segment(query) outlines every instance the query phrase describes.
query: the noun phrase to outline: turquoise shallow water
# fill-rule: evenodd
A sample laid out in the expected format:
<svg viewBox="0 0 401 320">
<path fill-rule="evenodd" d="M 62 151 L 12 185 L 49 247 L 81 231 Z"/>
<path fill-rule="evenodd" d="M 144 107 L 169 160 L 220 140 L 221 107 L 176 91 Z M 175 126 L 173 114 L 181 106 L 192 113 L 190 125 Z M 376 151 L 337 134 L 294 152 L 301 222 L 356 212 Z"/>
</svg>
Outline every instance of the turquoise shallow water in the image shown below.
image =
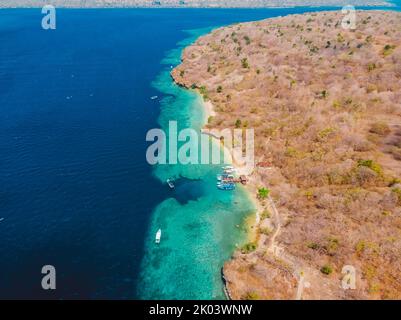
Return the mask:
<svg viewBox="0 0 401 320">
<path fill-rule="evenodd" d="M 159 204 L 153 212 L 144 247 L 144 257 L 142 261 L 138 287 L 138 297 L 146 299 L 225 299 L 221 277 L 221 268 L 225 261 L 229 259 L 236 246 L 246 243 L 246 232 L 243 221 L 256 211 L 245 189 L 239 188 L 233 192 L 217 191 L 215 177 L 222 166 L 200 165 L 177 165 L 159 165 L 154 168 L 154 176 L 163 182 L 172 177 L 178 179 L 178 185 L 172 197 Z M 205 28 L 188 31 L 189 37 L 177 44 L 177 48 L 168 52 L 162 62 L 165 67 L 152 85 L 165 96 L 161 102 L 161 113 L 158 121 L 161 127 L 167 131 L 169 121 L 177 120 L 179 129 L 191 127 L 198 131 L 204 125 L 205 119 L 201 97 L 195 93 L 175 85 L 170 76 L 171 67 L 179 64 L 182 49 L 213 28 Z M 278 12 L 268 11 L 270 17 L 286 14 L 325 10 L 329 8 L 299 8 L 297 9 L 284 9 Z M 155 233 L 162 228 L 162 239 L 159 245 L 154 244 Z M 180 198 L 187 199 L 183 203 Z"/>
<path fill-rule="evenodd" d="M 40 28 L 41 14 L 37 9 L 0 10 L 0 53 L 0 218 L 4 219 L 0 224 L 0 299 L 132 299 L 144 297 L 153 298 L 223 298 L 219 269 L 236 245 L 243 240 L 244 232 L 236 227 L 253 209 L 242 189 L 232 193 L 219 192 L 215 187 L 214 175 L 219 168 L 200 166 L 171 166 L 151 167 L 144 157 L 148 144 L 145 140 L 146 131 L 156 127 L 166 127 L 168 120 L 179 120 L 180 127 L 201 128 L 203 116 L 199 97 L 174 85 L 169 77 L 170 65 L 178 64 L 181 48 L 209 29 L 198 29 L 207 27 L 330 8 L 299 8 L 248 10 L 221 9 L 167 10 L 135 9 L 57 10 L 57 31 L 45 31 Z M 42 291 L 40 269 L 47 263 L 57 268 L 57 291 Z M 166 177 L 179 176 L 176 191 L 170 191 L 165 184 Z M 158 248 L 154 244 L 154 234 L 159 227 L 163 229 L 162 242 Z M 163 98 L 161 102 L 148 99 L 156 94 Z M 185 37 L 189 38 L 177 46 L 176 42 Z M 197 29 L 184 35 L 184 29 Z"/>
<path fill-rule="evenodd" d="M 169 198 L 158 205 L 152 215 L 151 225 L 145 244 L 145 256 L 142 263 L 142 270 L 139 288 L 139 297 L 151 299 L 223 299 L 224 295 L 220 272 L 225 260 L 229 259 L 236 246 L 246 242 L 246 236 L 243 220 L 254 212 L 254 206 L 245 190 L 239 188 L 234 192 L 219 191 L 216 187 L 216 175 L 221 169 L 221 165 L 158 165 L 154 171 L 155 176 L 163 182 L 170 177 L 178 179 L 175 193 L 192 193 L 192 200 L 181 203 L 174 198 Z M 198 130 L 203 126 L 205 117 L 201 97 L 192 91 L 186 90 L 174 84 L 169 74 L 172 66 L 179 64 L 182 49 L 201 35 L 212 29 L 189 30 L 189 38 L 179 43 L 177 49 L 170 51 L 162 62 L 166 67 L 154 83 L 155 88 L 167 96 L 161 102 L 160 126 L 166 130 L 169 121 L 176 120 L 179 128 L 193 128 Z M 158 246 L 154 242 L 155 233 L 160 227 L 162 231 L 162 241 Z"/>
</svg>

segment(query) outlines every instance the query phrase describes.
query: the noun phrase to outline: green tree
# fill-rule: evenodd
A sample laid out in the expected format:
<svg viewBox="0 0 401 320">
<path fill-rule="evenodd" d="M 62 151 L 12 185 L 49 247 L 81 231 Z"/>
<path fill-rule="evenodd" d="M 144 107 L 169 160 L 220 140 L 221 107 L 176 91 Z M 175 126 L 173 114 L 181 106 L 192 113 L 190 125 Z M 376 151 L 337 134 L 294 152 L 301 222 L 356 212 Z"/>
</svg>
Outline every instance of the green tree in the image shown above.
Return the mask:
<svg viewBox="0 0 401 320">
<path fill-rule="evenodd" d="M 235 123 L 235 127 L 238 128 L 242 127 L 241 126 L 241 120 L 239 119 L 237 119 Z"/>
<path fill-rule="evenodd" d="M 243 58 L 241 61 L 242 67 L 245 68 L 249 68 L 249 63 L 247 59 L 248 58 Z"/>
<path fill-rule="evenodd" d="M 243 254 L 247 254 L 252 252 L 256 250 L 257 248 L 257 247 L 256 243 L 252 242 L 250 243 L 248 243 L 244 245 L 241 249 L 241 251 Z"/>
<path fill-rule="evenodd" d="M 323 274 L 328 275 L 329 275 L 333 272 L 332 267 L 328 265 L 324 265 L 320 270 Z"/>
<path fill-rule="evenodd" d="M 270 190 L 266 188 L 263 187 L 258 189 L 258 198 L 261 199 L 265 199 L 269 196 L 270 192 Z"/>
</svg>

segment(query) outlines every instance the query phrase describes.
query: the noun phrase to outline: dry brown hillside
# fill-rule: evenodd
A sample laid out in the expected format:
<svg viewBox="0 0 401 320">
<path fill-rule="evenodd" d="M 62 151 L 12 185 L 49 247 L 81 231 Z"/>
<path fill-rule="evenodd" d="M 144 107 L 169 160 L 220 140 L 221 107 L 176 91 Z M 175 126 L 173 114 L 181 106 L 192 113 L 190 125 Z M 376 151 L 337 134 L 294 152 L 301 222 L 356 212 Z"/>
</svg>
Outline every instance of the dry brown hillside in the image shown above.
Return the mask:
<svg viewBox="0 0 401 320">
<path fill-rule="evenodd" d="M 218 128 L 241 127 L 255 128 L 257 160 L 272 164 L 273 170 L 256 169 L 253 181 L 270 188 L 280 214 L 281 228 L 276 240 L 276 255 L 268 251 L 269 233 L 265 227 L 253 253 L 236 253 L 232 261 L 226 263 L 225 272 L 232 298 L 282 299 L 295 297 L 296 288 L 293 280 L 303 274 L 310 284 L 303 291 L 302 298 L 355 298 L 386 299 L 401 298 L 401 101 L 401 13 L 378 11 L 358 11 L 356 30 L 348 30 L 341 27 L 342 12 L 326 12 L 288 16 L 256 22 L 238 24 L 218 29 L 198 40 L 184 51 L 182 64 L 172 71 L 172 75 L 178 83 L 189 88 L 197 88 L 205 98 L 213 103 L 217 115 L 209 120 L 209 126 Z M 340 288 L 343 265 L 354 265 L 357 273 L 357 289 L 345 291 Z M 277 228 L 278 222 L 273 220 L 270 225 Z M 271 214 L 267 213 L 263 218 L 271 220 Z"/>
</svg>

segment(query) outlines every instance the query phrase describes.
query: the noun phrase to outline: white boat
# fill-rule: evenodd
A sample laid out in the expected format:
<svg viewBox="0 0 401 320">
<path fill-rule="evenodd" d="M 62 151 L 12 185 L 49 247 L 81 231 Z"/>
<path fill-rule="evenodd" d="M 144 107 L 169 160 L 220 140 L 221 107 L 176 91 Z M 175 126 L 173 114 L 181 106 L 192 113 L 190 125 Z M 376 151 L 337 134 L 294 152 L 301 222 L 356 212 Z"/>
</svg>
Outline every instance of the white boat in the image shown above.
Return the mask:
<svg viewBox="0 0 401 320">
<path fill-rule="evenodd" d="M 5 218 L 0 218 L 0 222 L 2 222 L 4 219 Z"/>
<path fill-rule="evenodd" d="M 149 99 L 154 100 L 158 98 L 158 96 L 153 96 Z"/>
<path fill-rule="evenodd" d="M 236 173 L 236 170 L 234 169 L 224 169 L 224 173 L 227 174 L 232 174 Z"/>
<path fill-rule="evenodd" d="M 173 181 L 171 179 L 167 179 L 167 181 L 166 181 L 169 187 L 172 189 L 175 187 Z"/>
<path fill-rule="evenodd" d="M 161 229 L 159 229 L 156 234 L 155 238 L 155 242 L 158 244 L 160 243 L 161 235 Z"/>
<path fill-rule="evenodd" d="M 222 168 L 225 173 L 235 173 L 236 171 L 236 169 L 232 166 L 226 166 L 222 167 Z"/>
</svg>

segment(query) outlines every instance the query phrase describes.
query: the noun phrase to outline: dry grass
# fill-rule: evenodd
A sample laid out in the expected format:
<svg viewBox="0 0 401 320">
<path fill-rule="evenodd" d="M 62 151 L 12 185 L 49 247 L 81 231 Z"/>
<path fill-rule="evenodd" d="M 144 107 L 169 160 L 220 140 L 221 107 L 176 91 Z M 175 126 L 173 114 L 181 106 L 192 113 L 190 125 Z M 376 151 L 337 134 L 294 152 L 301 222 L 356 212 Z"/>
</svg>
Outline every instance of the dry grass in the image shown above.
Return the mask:
<svg viewBox="0 0 401 320">
<path fill-rule="evenodd" d="M 183 52 L 183 63 L 171 73 L 177 82 L 189 88 L 193 85 L 202 89 L 215 106 L 217 114 L 209 123 L 210 127 L 226 128 L 238 126 L 254 128 L 256 136 L 256 152 L 258 161 L 267 161 L 277 169 L 275 174 L 266 174 L 260 177 L 271 188 L 273 196 L 277 198 L 280 211 L 285 212 L 288 220 L 278 240 L 285 248 L 287 252 L 312 268 L 319 270 L 325 265 L 333 266 L 329 281 L 339 281 L 342 265 L 351 264 L 357 268 L 360 294 L 355 296 L 386 299 L 401 298 L 401 283 L 397 280 L 401 275 L 401 131 L 401 13 L 370 11 L 358 12 L 356 31 L 341 29 L 342 12 L 325 12 L 290 16 L 251 23 L 244 23 L 218 29 L 203 37 Z"/>
</svg>

